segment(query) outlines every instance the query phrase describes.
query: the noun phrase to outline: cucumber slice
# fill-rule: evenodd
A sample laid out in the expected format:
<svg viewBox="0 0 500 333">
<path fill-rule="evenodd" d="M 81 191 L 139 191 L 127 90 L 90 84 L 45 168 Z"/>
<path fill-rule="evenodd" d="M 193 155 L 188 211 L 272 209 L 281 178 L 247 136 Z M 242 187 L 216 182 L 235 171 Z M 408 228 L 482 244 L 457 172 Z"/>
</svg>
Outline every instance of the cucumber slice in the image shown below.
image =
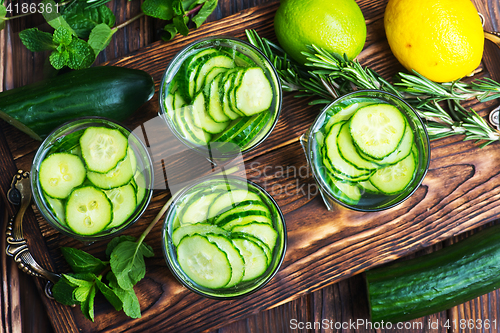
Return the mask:
<svg viewBox="0 0 500 333">
<path fill-rule="evenodd" d="M 222 67 L 228 69 L 234 68 L 235 65 L 233 60 L 229 57 L 221 53 L 213 56 L 209 58 L 204 62 L 198 66 L 196 76 L 195 90 L 194 93 L 196 94 L 201 91 L 205 82 L 207 75 L 213 68 L 218 67 Z"/>
<path fill-rule="evenodd" d="M 84 182 L 86 171 L 81 158 L 75 155 L 67 153 L 54 153 L 43 160 L 40 166 L 39 177 L 41 187 L 46 194 L 54 198 L 64 199 L 69 196 L 71 192 L 75 187 L 79 186 Z"/>
<path fill-rule="evenodd" d="M 227 100 L 228 98 L 229 104 L 229 105 L 232 111 L 238 114 L 244 114 L 239 110 L 237 109 L 236 104 L 235 91 L 237 87 L 241 84 L 241 80 L 246 69 L 243 68 L 238 70 L 235 75 L 232 76 L 231 86 L 227 93 L 228 95 Z"/>
<path fill-rule="evenodd" d="M 136 167 L 135 168 L 132 164 L 135 158 L 135 154 L 131 148 L 129 148 L 125 159 L 118 163 L 118 164 L 115 168 L 104 174 L 90 171 L 87 171 L 87 177 L 93 185 L 102 189 L 110 189 L 122 186 L 130 182 L 134 175 Z"/>
<path fill-rule="evenodd" d="M 173 119 L 174 115 L 174 109 L 175 111 L 174 102 L 174 94 L 169 93 L 165 98 L 164 103 L 165 110 L 167 111 L 167 114 L 169 118 Z"/>
<path fill-rule="evenodd" d="M 269 216 L 262 213 L 262 211 L 251 211 L 247 214 L 240 213 L 229 216 L 223 220 L 221 220 L 219 226 L 226 230 L 231 230 L 234 226 L 239 225 L 244 225 L 255 222 L 267 223 L 271 225 L 272 221 Z M 249 213 L 252 212 L 252 214 Z"/>
<path fill-rule="evenodd" d="M 241 83 L 235 89 L 236 108 L 247 116 L 251 116 L 269 109 L 272 103 L 273 97 L 273 90 L 262 68 L 258 67 L 252 67 L 245 71 L 241 79 Z"/>
<path fill-rule="evenodd" d="M 224 287 L 231 279 L 232 273 L 232 269 L 226 253 L 220 249 L 217 245 L 209 241 L 206 237 L 197 235 L 183 237 L 177 248 L 177 259 L 181 268 L 188 277 L 200 286 L 212 289 L 216 289 Z"/>
<path fill-rule="evenodd" d="M 213 234 L 222 235 L 227 235 L 228 233 L 227 231 L 216 226 L 212 224 L 206 223 L 197 223 L 193 224 L 184 225 L 174 230 L 172 234 L 172 242 L 176 247 L 184 237 L 188 235 L 195 235 L 193 234 L 205 235 L 209 233 Z"/>
<path fill-rule="evenodd" d="M 179 91 L 177 91 L 174 96 L 173 103 L 174 110 L 182 107 L 187 104 L 186 103 L 185 100 L 182 95 Z"/>
<path fill-rule="evenodd" d="M 377 188 L 381 192 L 387 195 L 397 194 L 403 191 L 412 181 L 414 177 L 416 166 L 415 155 L 411 154 L 396 164 L 388 166 L 378 170 L 370 179 L 371 184 Z"/>
<path fill-rule="evenodd" d="M 110 229 L 122 225 L 134 212 L 136 208 L 137 204 L 136 192 L 134 188 L 131 184 L 129 184 L 110 190 L 104 191 L 109 200 L 111 201 L 113 209 L 113 216 L 112 220 L 110 224 L 106 226 L 106 229 Z"/>
<path fill-rule="evenodd" d="M 327 135 L 325 139 L 324 151 L 325 155 L 323 157 L 329 160 L 329 166 L 336 173 L 341 175 L 347 179 L 351 179 L 359 181 L 368 179 L 373 172 L 370 170 L 361 170 L 350 164 L 345 161 L 341 156 L 339 151 L 338 142 L 337 138 L 340 131 L 345 122 L 340 122 L 333 125 L 330 131 Z"/>
<path fill-rule="evenodd" d="M 237 110 L 233 110 L 230 105 L 229 100 L 229 92 L 232 87 L 233 78 L 236 74 L 237 68 L 232 70 L 228 71 L 225 75 L 220 81 L 219 87 L 219 91 L 221 102 L 223 112 L 231 119 L 233 120 L 243 116 L 243 114 Z"/>
<path fill-rule="evenodd" d="M 210 92 L 209 91 L 212 82 L 220 73 L 222 78 L 229 69 L 228 68 L 220 67 L 214 67 L 208 72 L 206 76 L 202 87 L 202 91 L 206 94 Z M 219 87 L 217 87 L 216 89 L 217 93 L 219 91 Z"/>
<path fill-rule="evenodd" d="M 376 164 L 367 160 L 360 156 L 352 140 L 349 129 L 349 124 L 347 121 L 341 128 L 338 135 L 337 140 L 337 144 L 339 149 L 339 153 L 342 158 L 348 163 L 354 166 L 360 170 L 374 170 L 380 167 Z"/>
<path fill-rule="evenodd" d="M 214 80 L 209 84 L 208 95 L 207 93 L 208 101 L 208 112 L 212 119 L 216 122 L 220 123 L 229 121 L 230 119 L 223 111 L 221 101 L 220 102 L 219 85 L 220 80 L 223 76 L 222 72 L 216 76 Z"/>
<path fill-rule="evenodd" d="M 358 185 L 349 183 L 342 182 L 335 179 L 331 179 L 331 180 L 334 187 L 333 191 L 338 190 L 337 196 L 344 199 L 348 203 L 352 205 L 358 203 L 361 198 L 362 194 L 360 189 Z"/>
<path fill-rule="evenodd" d="M 249 281 L 259 277 L 265 272 L 268 266 L 268 262 L 267 257 L 263 249 L 253 241 L 243 237 L 238 238 L 233 238 L 232 241 L 235 246 L 239 251 L 244 259 L 245 265 L 245 273 L 243 277 L 242 281 Z"/>
<path fill-rule="evenodd" d="M 106 173 L 116 167 L 118 163 L 127 156 L 128 140 L 119 130 L 102 127 L 88 127 L 80 139 L 80 144 L 82 152 L 82 156 L 89 171 L 100 173 Z"/>
<path fill-rule="evenodd" d="M 242 117 L 244 118 L 239 118 L 232 121 L 224 131 L 218 134 L 213 137 L 213 141 L 220 142 L 227 142 L 229 138 L 236 134 L 238 132 L 243 128 L 252 123 L 247 123 L 250 119 L 252 117 Z"/>
<path fill-rule="evenodd" d="M 228 288 L 234 286 L 239 283 L 243 279 L 245 271 L 245 263 L 243 258 L 240 252 L 228 238 L 220 234 L 206 234 L 207 239 L 211 242 L 216 244 L 219 248 L 226 253 L 232 270 L 231 280 L 223 287 Z"/>
<path fill-rule="evenodd" d="M 187 74 L 185 77 L 187 80 L 187 85 L 189 93 L 189 97 L 192 99 L 196 94 L 196 82 L 199 70 L 205 62 L 215 56 L 221 53 L 215 49 L 215 52 L 203 53 L 205 54 L 195 56 L 193 61 L 188 64 Z"/>
<path fill-rule="evenodd" d="M 386 166 L 395 164 L 407 157 L 411 152 L 414 140 L 414 136 L 412 128 L 407 123 L 406 129 L 400 144 L 396 150 L 388 156 L 378 161 L 374 160 L 375 163 L 381 166 Z"/>
<path fill-rule="evenodd" d="M 203 93 L 199 93 L 195 98 L 192 106 L 193 108 L 193 112 L 194 124 L 201 128 L 205 131 L 212 134 L 216 134 L 222 132 L 229 124 L 229 122 L 225 122 L 219 123 L 214 121 L 210 116 L 206 107 L 205 97 Z"/>
<path fill-rule="evenodd" d="M 242 213 L 247 215 L 241 215 L 241 216 L 252 215 L 258 212 L 262 212 L 262 214 L 267 216 L 271 216 L 270 212 L 267 206 L 260 201 L 254 200 L 246 200 L 239 203 L 233 208 L 226 211 L 219 215 L 214 218 L 214 224 L 219 224 L 219 222 L 223 220 L 228 216 L 235 214 L 240 214 Z"/>
<path fill-rule="evenodd" d="M 193 106 L 186 106 L 177 110 L 177 124 L 180 131 L 183 136 L 190 141 L 196 144 L 205 145 L 209 142 L 211 138 L 211 134 L 207 133 L 202 129 L 200 127 L 196 126 L 193 115 Z"/>
<path fill-rule="evenodd" d="M 207 48 L 196 53 L 184 61 L 179 71 L 175 77 L 178 78 L 179 90 L 185 99 L 190 100 L 191 97 L 190 92 L 190 83 L 193 83 L 193 91 L 194 89 L 194 76 L 196 75 L 196 71 L 192 71 L 195 64 L 198 65 L 199 58 L 209 55 L 213 53 L 218 53 L 217 49 L 211 48 Z"/>
<path fill-rule="evenodd" d="M 378 189 L 371 184 L 370 181 L 362 181 L 364 182 L 359 182 L 359 185 L 363 187 L 364 190 L 368 193 L 377 194 L 381 193 Z"/>
<path fill-rule="evenodd" d="M 136 197 L 137 205 L 139 205 L 143 200 L 145 196 L 146 192 L 146 186 L 144 174 L 140 172 L 136 172 L 133 179 L 133 184 L 135 185 L 136 193 Z"/>
<path fill-rule="evenodd" d="M 239 203 L 243 201 L 250 200 L 261 201 L 258 195 L 252 192 L 245 190 L 233 190 L 219 194 L 210 206 L 206 218 L 210 219 L 234 207 Z"/>
<path fill-rule="evenodd" d="M 218 192 L 202 195 L 193 200 L 190 204 L 185 207 L 180 219 L 182 224 L 191 224 L 200 222 L 206 220 L 209 209 L 213 204 L 214 200 L 221 194 Z"/>
<path fill-rule="evenodd" d="M 267 223 L 254 222 L 244 225 L 239 225 L 232 228 L 230 232 L 234 232 L 248 234 L 260 240 L 267 245 L 271 252 L 273 251 L 278 235 L 277 231 L 269 224 Z"/>
<path fill-rule="evenodd" d="M 68 199 L 66 205 L 66 221 L 68 226 L 76 233 L 80 235 L 92 235 L 104 230 L 107 225 L 112 221 L 113 214 L 112 205 L 108 198 L 103 191 L 94 187 L 89 186 L 87 187 L 83 187 L 73 190 Z"/>
<path fill-rule="evenodd" d="M 44 196 L 47 201 L 48 205 L 50 209 L 53 213 L 54 215 L 61 224 L 66 225 L 65 212 L 65 207 L 62 200 L 53 198 L 47 195 Z"/>
<path fill-rule="evenodd" d="M 387 104 L 376 104 L 360 108 L 352 117 L 350 121 L 350 132 L 354 143 L 358 149 L 368 156 L 377 160 L 381 160 L 396 150 L 402 140 L 406 127 L 406 121 L 404 115 L 394 106 Z"/>
<path fill-rule="evenodd" d="M 266 256 L 268 266 L 271 263 L 272 259 L 272 255 L 271 251 L 267 245 L 258 238 L 246 233 L 239 233 L 235 232 L 231 234 L 233 238 L 244 238 L 253 242 L 257 244 L 264 252 Z"/>
<path fill-rule="evenodd" d="M 266 126 L 268 122 L 271 117 L 271 113 L 269 111 L 265 111 L 257 115 L 259 116 L 251 126 L 251 130 L 250 134 L 245 137 L 241 137 L 241 135 L 234 136 L 230 141 L 236 144 L 241 147 L 245 147 L 248 144 L 253 140 L 257 138 L 261 130 Z"/>
</svg>

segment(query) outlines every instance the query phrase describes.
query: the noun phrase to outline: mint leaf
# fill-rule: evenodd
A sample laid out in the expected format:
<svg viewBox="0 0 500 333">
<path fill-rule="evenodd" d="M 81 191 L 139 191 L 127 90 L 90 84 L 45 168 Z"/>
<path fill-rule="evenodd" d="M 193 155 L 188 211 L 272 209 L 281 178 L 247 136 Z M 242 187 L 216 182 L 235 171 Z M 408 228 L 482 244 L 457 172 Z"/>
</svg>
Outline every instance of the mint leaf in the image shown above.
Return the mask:
<svg viewBox="0 0 500 333">
<path fill-rule="evenodd" d="M 168 41 L 174 38 L 177 34 L 177 29 L 173 23 L 169 23 L 171 24 L 167 24 L 164 28 L 165 33 L 166 32 L 163 36 L 162 34 L 162 38 L 164 41 Z"/>
<path fill-rule="evenodd" d="M 62 277 L 67 280 L 69 284 L 74 286 L 77 287 L 89 287 L 93 285 L 95 276 L 93 274 L 89 273 L 72 273 L 68 274 L 63 274 Z"/>
<path fill-rule="evenodd" d="M 172 4 L 172 0 L 145 0 L 141 7 L 141 8 L 145 15 L 164 20 L 171 20 L 173 17 Z"/>
<path fill-rule="evenodd" d="M 62 247 L 61 250 L 64 257 L 66 261 L 70 266 L 72 270 L 76 273 L 93 273 L 97 275 L 103 271 L 106 267 L 105 263 L 99 259 L 81 250 L 73 248 L 67 247 Z"/>
<path fill-rule="evenodd" d="M 111 40 L 112 36 L 118 30 L 112 30 L 109 26 L 104 23 L 101 23 L 93 28 L 90 34 L 88 41 L 89 46 L 92 48 L 96 57 L 101 51 L 105 49 Z"/>
<path fill-rule="evenodd" d="M 72 34 L 75 34 L 73 30 L 61 15 L 61 14 L 57 12 L 56 7 L 57 9 L 57 4 L 52 0 L 42 0 L 43 8 L 52 8 L 52 9 L 49 14 L 49 10 L 42 11 L 42 15 L 49 25 L 55 29 L 62 27 L 69 29 Z"/>
<path fill-rule="evenodd" d="M 72 32 L 68 29 L 64 27 L 60 27 L 55 30 L 52 38 L 54 43 L 57 44 L 61 44 L 67 46 L 72 42 L 73 38 Z"/>
<path fill-rule="evenodd" d="M 206 20 L 210 14 L 214 11 L 217 6 L 217 0 L 207 0 L 199 11 L 192 19 L 192 20 L 196 25 L 198 29 Z"/>
<path fill-rule="evenodd" d="M 93 322 L 94 322 L 94 299 L 96 294 L 96 290 L 95 285 L 92 285 L 85 298 L 82 302 L 81 305 L 81 310 L 85 317 Z"/>
<path fill-rule="evenodd" d="M 61 52 L 57 51 L 54 51 L 50 54 L 49 59 L 50 63 L 54 68 L 58 70 L 61 69 L 68 64 L 69 58 L 69 53 L 65 50 Z"/>
<path fill-rule="evenodd" d="M 71 284 L 65 279 L 61 278 L 52 288 L 52 294 L 55 300 L 65 305 L 71 306 L 77 304 L 78 302 L 74 296 L 74 291 L 77 287 Z"/>
<path fill-rule="evenodd" d="M 123 289 L 128 290 L 132 289 L 134 285 L 144 277 L 146 272 L 144 257 L 150 257 L 154 256 L 152 248 L 143 243 L 138 244 L 130 241 L 125 241 L 118 244 L 111 253 L 110 263 L 112 272 L 115 274 L 118 284 Z"/>
<path fill-rule="evenodd" d="M 187 21 L 188 23 L 189 19 L 188 17 L 180 16 L 176 16 L 173 20 L 174 25 L 178 31 L 178 32 L 184 36 L 187 36 L 189 32 L 189 30 L 187 26 Z"/>
<path fill-rule="evenodd" d="M 126 241 L 130 241 L 135 242 L 136 240 L 136 238 L 132 236 L 126 235 L 121 235 L 123 236 L 116 237 L 111 240 L 108 244 L 106 250 L 106 254 L 107 258 L 110 258 L 112 252 L 117 245 L 122 242 Z"/>
<path fill-rule="evenodd" d="M 90 67 L 96 58 L 93 50 L 88 43 L 78 38 L 74 37 L 71 43 L 67 46 L 66 50 L 67 50 L 69 54 L 68 67 L 72 69 L 81 69 Z"/>
<path fill-rule="evenodd" d="M 119 297 L 122 302 L 123 306 L 123 310 L 126 315 L 132 318 L 141 318 L 140 304 L 136 295 L 133 289 L 127 290 L 120 287 L 117 281 L 117 277 L 110 271 L 106 277 L 108 280 L 110 286 L 118 297 Z"/>
<path fill-rule="evenodd" d="M 96 7 L 88 8 L 87 3 L 83 2 L 77 2 L 70 6 L 63 11 L 62 16 L 75 32 L 78 37 L 83 38 L 88 38 L 92 30 L 98 25 L 102 23 L 105 24 L 111 28 L 114 26 L 116 18 L 112 11 L 105 5 L 103 5 Z"/>
<path fill-rule="evenodd" d="M 53 43 L 52 36 L 50 33 L 40 31 L 36 28 L 29 28 L 31 29 L 26 29 L 20 32 L 19 36 L 22 42 L 26 48 L 33 52 L 39 52 L 47 50 L 52 50 L 56 48 L 57 44 Z"/>
<path fill-rule="evenodd" d="M 174 16 L 184 16 L 185 12 L 184 8 L 181 1 L 179 0 L 174 0 L 172 3 L 172 7 L 174 14 Z"/>
<path fill-rule="evenodd" d="M 5 28 L 7 19 L 6 18 L 7 11 L 5 6 L 2 4 L 0 4 L 0 30 L 4 29 Z"/>
<path fill-rule="evenodd" d="M 181 2 L 184 9 L 184 11 L 188 11 L 192 9 L 198 5 L 203 3 L 207 0 L 185 0 Z"/>
<path fill-rule="evenodd" d="M 115 309 L 117 311 L 121 310 L 123 305 L 122 301 L 121 300 L 115 293 L 112 289 L 98 279 L 96 279 L 95 282 L 99 290 L 111 304 Z"/>
</svg>

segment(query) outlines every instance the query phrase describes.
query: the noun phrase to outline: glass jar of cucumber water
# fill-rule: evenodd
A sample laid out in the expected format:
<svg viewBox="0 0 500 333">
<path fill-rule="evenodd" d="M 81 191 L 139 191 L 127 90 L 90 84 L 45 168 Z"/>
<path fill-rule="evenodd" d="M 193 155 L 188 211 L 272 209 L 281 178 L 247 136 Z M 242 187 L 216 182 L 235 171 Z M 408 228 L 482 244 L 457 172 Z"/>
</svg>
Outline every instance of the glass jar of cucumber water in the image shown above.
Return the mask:
<svg viewBox="0 0 500 333">
<path fill-rule="evenodd" d="M 403 100 L 392 94 L 375 90 L 363 90 L 344 95 L 323 109 L 307 132 L 302 136 L 301 140 L 307 159 L 326 205 L 330 209 L 337 203 L 345 207 L 360 211 L 378 211 L 390 208 L 406 200 L 420 185 L 428 169 L 430 158 L 430 148 L 428 134 L 422 121 L 413 109 Z"/>
<path fill-rule="evenodd" d="M 30 175 L 33 197 L 37 208 L 50 225 L 65 235 L 87 242 L 91 242 L 110 237 L 124 230 L 136 222 L 145 210 L 152 196 L 153 168 L 150 156 L 144 145 L 130 130 L 111 120 L 98 117 L 86 117 L 73 120 L 54 130 L 42 143 L 35 155 Z"/>
<path fill-rule="evenodd" d="M 179 192 L 166 214 L 162 235 L 164 254 L 169 267 L 176 278 L 185 286 L 196 293 L 206 297 L 220 299 L 230 299 L 245 296 L 262 288 L 277 272 L 284 258 L 287 240 L 285 220 L 277 204 L 265 190 L 250 181 L 235 176 L 212 176 L 201 180 Z"/>
<path fill-rule="evenodd" d="M 260 50 L 241 40 L 230 37 L 208 37 L 196 41 L 188 45 L 175 56 L 165 71 L 160 88 L 160 114 L 177 138 L 187 146 L 211 160 L 232 157 L 249 151 L 259 145 L 272 131 L 280 114 L 282 99 L 282 92 L 279 78 L 273 66 Z"/>
</svg>

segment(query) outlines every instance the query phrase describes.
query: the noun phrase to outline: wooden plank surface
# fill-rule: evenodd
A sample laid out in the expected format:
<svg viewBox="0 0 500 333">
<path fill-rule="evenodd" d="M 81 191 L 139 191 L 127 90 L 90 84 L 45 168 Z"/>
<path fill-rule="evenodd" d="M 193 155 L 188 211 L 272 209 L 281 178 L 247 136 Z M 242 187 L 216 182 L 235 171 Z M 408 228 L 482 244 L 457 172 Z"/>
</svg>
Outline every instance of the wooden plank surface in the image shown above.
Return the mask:
<svg viewBox="0 0 500 333">
<path fill-rule="evenodd" d="M 254 299 L 224 304 L 224 311 L 219 311 L 216 304 L 187 293 L 171 277 L 162 258 L 157 230 L 146 239 L 155 247 L 156 257 L 148 263 L 148 276 L 139 286 L 142 307 L 146 318 L 139 321 L 131 321 L 111 316 L 109 307 L 97 307 L 97 317 L 106 319 L 95 325 L 88 325 L 76 309 L 70 313 L 82 329 L 89 331 L 139 331 L 146 327 L 152 328 L 186 331 L 219 327 L 257 311 L 283 303 L 287 304 L 220 330 L 235 331 L 245 325 L 247 331 L 264 332 L 287 331 L 289 320 L 327 318 L 343 321 L 347 318 L 368 318 L 362 292 L 363 278 L 359 276 L 332 286 L 334 281 L 362 271 L 370 266 L 391 260 L 457 234 L 494 218 L 498 211 L 495 201 L 499 195 L 496 185 L 498 175 L 491 166 L 498 163 L 498 143 L 480 152 L 473 143 L 462 143 L 457 137 L 433 142 L 431 170 L 422 187 L 402 208 L 383 213 L 365 215 L 346 211 L 326 212 L 318 198 L 312 200 L 301 193 L 300 189 L 314 184 L 310 176 L 283 175 L 280 168 L 294 167 L 296 171 L 306 163 L 296 139 L 309 125 L 319 109 L 307 107 L 307 101 L 296 100 L 287 95 L 280 122 L 266 143 L 245 157 L 248 177 L 269 189 L 287 215 L 290 248 L 283 269 L 266 290 L 257 294 Z M 132 52 L 148 44 L 157 37 L 150 27 L 156 24 L 142 20 L 114 40 L 100 60 L 105 61 L 127 54 L 131 54 L 115 64 L 131 67 L 137 66 L 151 73 L 157 83 L 170 57 L 191 39 L 213 33 L 243 36 L 243 29 L 255 27 L 263 35 L 274 39 L 272 32 L 272 11 L 276 6 L 272 5 L 236 15 L 222 22 L 216 22 L 192 33 L 188 39 L 178 38 L 169 44 L 157 43 L 137 52 Z M 365 50 L 359 58 L 388 78 L 400 68 L 390 54 L 383 36 L 382 18 L 384 2 L 359 1 L 368 23 L 370 33 Z M 35 81 L 43 74 L 34 69 L 43 62 L 43 55 L 24 54 L 21 58 L 16 56 L 17 62 L 26 61 L 30 66 L 5 67 L 3 79 L 5 89 Z M 17 131 L 1 124 L 16 167 L 28 169 L 34 152 L 38 144 Z M 46 240 L 50 256 L 56 269 L 66 268 L 56 248 L 62 245 L 80 245 L 53 232 L 44 222 L 40 221 L 42 233 Z M 477 301 L 431 318 L 471 318 L 492 312 Z M 149 212 L 131 232 L 138 235 L 170 194 L 165 191 L 156 193 Z M 130 126 L 154 117 L 157 111 L 157 101 L 153 100 L 141 109 L 138 116 L 130 120 Z M 238 1 L 222 1 L 216 13 L 237 11 L 243 7 Z M 490 25 L 498 24 L 498 4 L 478 3 L 489 10 Z M 8 50 L 21 50 L 20 42 L 12 38 L 5 42 L 5 57 L 13 57 Z M 498 64 L 494 50 L 485 57 L 486 66 Z M 122 18 L 129 17 L 138 6 L 128 2 Z M 67 331 L 64 320 L 53 323 L 57 331 Z M 477 107 L 484 114 L 495 105 L 491 102 Z M 103 244 L 95 244 L 88 248 L 95 253 L 102 252 Z M 277 190 L 290 184 L 295 193 L 281 193 Z M 165 140 L 170 149 L 177 149 L 178 142 Z M 185 319 L 176 311 L 197 313 Z M 497 293 L 487 299 L 489 305 L 496 304 Z M 18 32 L 26 24 L 10 27 Z M 159 314 L 154 312 L 154 307 L 167 310 Z M 155 292 L 164 294 L 157 298 L 150 296 Z M 112 9 L 119 5 L 117 1 L 111 3 Z M 49 310 L 58 306 L 47 304 Z M 327 286 L 313 294 L 309 292 Z M 165 299 L 174 293 L 173 299 Z M 427 317 L 419 322 L 428 322 Z M 267 169 L 268 164 L 275 168 Z"/>
</svg>

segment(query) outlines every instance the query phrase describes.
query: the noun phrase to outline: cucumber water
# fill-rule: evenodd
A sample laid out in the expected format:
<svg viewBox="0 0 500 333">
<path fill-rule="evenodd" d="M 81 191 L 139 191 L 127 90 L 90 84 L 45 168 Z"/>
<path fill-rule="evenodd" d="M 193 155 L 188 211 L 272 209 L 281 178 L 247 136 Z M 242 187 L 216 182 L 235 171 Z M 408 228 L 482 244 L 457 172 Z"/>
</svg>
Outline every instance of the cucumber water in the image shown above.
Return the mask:
<svg viewBox="0 0 500 333">
<path fill-rule="evenodd" d="M 248 149 L 261 140 L 272 128 L 277 115 L 281 93 L 274 77 L 274 71 L 267 66 L 261 65 L 266 62 L 260 55 L 256 54 L 250 57 L 233 47 L 216 42 L 206 48 L 194 49 L 178 62 L 182 62 L 170 82 L 166 82 L 162 91 L 162 108 L 167 121 L 184 142 L 196 149 L 207 149 L 216 155 L 229 155 Z"/>
<path fill-rule="evenodd" d="M 185 192 L 172 206 L 166 217 L 165 245 L 172 258 L 181 278 L 190 281 L 188 285 L 195 284 L 199 289 L 216 291 L 222 295 L 233 294 L 258 285 L 277 268 L 284 252 L 285 232 L 282 217 L 273 201 L 257 187 L 243 180 L 232 178 L 214 180 L 210 180 L 195 186 Z"/>
<path fill-rule="evenodd" d="M 418 117 L 413 118 L 408 115 L 408 111 L 399 105 L 382 98 L 370 97 L 345 98 L 345 99 L 335 103 L 320 116 L 312 129 L 314 137 L 310 146 L 312 162 L 316 167 L 316 175 L 334 198 L 350 207 L 358 209 L 377 209 L 393 204 L 412 191 L 425 166 L 421 131 L 418 127 Z"/>
</svg>

